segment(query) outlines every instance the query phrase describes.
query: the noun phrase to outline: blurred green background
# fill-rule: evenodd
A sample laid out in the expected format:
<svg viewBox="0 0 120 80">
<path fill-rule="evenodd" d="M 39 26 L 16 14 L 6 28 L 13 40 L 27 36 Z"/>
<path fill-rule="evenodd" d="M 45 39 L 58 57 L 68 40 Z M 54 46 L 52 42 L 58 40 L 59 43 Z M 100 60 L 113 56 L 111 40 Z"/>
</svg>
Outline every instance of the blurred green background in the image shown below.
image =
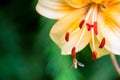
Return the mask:
<svg viewBox="0 0 120 80">
<path fill-rule="evenodd" d="M 64 56 L 60 54 L 60 50 L 53 41 L 52 42 L 49 36 L 49 32 L 52 26 L 56 21 L 55 20 L 51 20 L 41 16 L 35 11 L 35 6 L 37 2 L 37 0 L 0 0 L 0 80 L 120 80 L 120 79 L 111 62 L 110 56 L 108 55 L 101 58 L 96 61 L 92 61 L 91 58 L 91 52 L 89 46 L 88 46 L 82 51 L 77 54 L 77 56 L 78 60 L 85 64 L 85 68 L 78 67 L 78 69 L 74 69 L 72 66 L 72 60 L 71 56 Z M 119 63 L 120 63 L 120 56 L 116 56 Z"/>
</svg>

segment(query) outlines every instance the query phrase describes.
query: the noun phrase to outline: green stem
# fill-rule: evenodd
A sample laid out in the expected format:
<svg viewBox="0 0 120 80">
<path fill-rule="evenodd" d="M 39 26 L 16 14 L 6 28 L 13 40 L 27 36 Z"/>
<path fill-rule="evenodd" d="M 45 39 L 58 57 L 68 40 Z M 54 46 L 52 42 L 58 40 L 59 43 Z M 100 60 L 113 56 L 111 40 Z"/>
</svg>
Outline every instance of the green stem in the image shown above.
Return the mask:
<svg viewBox="0 0 120 80">
<path fill-rule="evenodd" d="M 114 66 L 119 76 L 120 76 L 120 68 L 118 63 L 114 54 L 111 54 L 111 59 Z"/>
</svg>

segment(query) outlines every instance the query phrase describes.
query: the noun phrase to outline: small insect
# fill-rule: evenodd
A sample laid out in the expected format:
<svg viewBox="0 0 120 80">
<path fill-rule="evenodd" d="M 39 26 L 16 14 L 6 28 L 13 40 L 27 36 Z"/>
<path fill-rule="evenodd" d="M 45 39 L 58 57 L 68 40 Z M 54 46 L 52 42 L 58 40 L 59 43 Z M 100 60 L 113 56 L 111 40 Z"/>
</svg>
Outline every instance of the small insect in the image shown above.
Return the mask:
<svg viewBox="0 0 120 80">
<path fill-rule="evenodd" d="M 75 69 L 79 66 L 82 67 L 86 66 L 82 63 L 78 61 L 77 62 L 76 55 L 76 49 L 77 48 L 73 47 L 71 53 L 73 60 L 73 65 Z"/>
<path fill-rule="evenodd" d="M 80 67 L 84 67 L 86 66 L 82 63 L 78 61 L 76 60 L 78 59 L 73 59 L 73 66 L 75 69 L 79 66 Z"/>
<path fill-rule="evenodd" d="M 77 62 L 78 66 L 83 67 L 84 67 L 86 66 L 82 63 L 78 61 Z"/>
</svg>

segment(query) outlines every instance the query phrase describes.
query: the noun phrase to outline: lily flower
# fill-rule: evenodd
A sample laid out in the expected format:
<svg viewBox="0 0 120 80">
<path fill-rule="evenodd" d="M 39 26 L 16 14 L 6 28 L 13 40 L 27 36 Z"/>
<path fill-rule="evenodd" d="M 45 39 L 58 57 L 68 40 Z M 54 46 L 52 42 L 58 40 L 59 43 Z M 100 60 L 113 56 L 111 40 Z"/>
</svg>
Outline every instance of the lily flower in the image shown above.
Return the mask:
<svg viewBox="0 0 120 80">
<path fill-rule="evenodd" d="M 51 39 L 61 48 L 61 51 L 63 55 L 71 55 L 73 56 L 73 60 L 75 64 L 75 66 L 77 65 L 76 54 L 77 52 L 82 50 L 84 48 L 89 44 L 92 51 L 92 59 L 95 60 L 98 58 L 99 58 L 104 55 L 111 53 L 115 54 L 120 55 L 120 12 L 120 0 L 39 0 L 37 6 L 36 5 L 36 10 L 42 15 L 48 18 L 58 20 L 51 29 L 50 34 Z"/>
</svg>

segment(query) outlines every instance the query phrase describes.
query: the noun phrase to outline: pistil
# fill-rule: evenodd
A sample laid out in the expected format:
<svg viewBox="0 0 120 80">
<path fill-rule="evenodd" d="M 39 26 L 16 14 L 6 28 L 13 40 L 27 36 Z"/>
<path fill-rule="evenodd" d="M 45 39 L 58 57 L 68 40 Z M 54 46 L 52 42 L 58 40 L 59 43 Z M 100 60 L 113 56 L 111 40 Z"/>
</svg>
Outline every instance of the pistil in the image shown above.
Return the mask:
<svg viewBox="0 0 120 80">
<path fill-rule="evenodd" d="M 92 15 L 92 22 L 93 26 L 92 33 L 92 41 L 93 49 L 92 56 L 92 60 L 96 60 L 97 58 L 97 54 L 95 44 L 94 35 L 97 35 L 98 34 L 97 25 L 97 17 L 98 9 L 97 11 L 98 7 L 96 4 Z"/>
</svg>

